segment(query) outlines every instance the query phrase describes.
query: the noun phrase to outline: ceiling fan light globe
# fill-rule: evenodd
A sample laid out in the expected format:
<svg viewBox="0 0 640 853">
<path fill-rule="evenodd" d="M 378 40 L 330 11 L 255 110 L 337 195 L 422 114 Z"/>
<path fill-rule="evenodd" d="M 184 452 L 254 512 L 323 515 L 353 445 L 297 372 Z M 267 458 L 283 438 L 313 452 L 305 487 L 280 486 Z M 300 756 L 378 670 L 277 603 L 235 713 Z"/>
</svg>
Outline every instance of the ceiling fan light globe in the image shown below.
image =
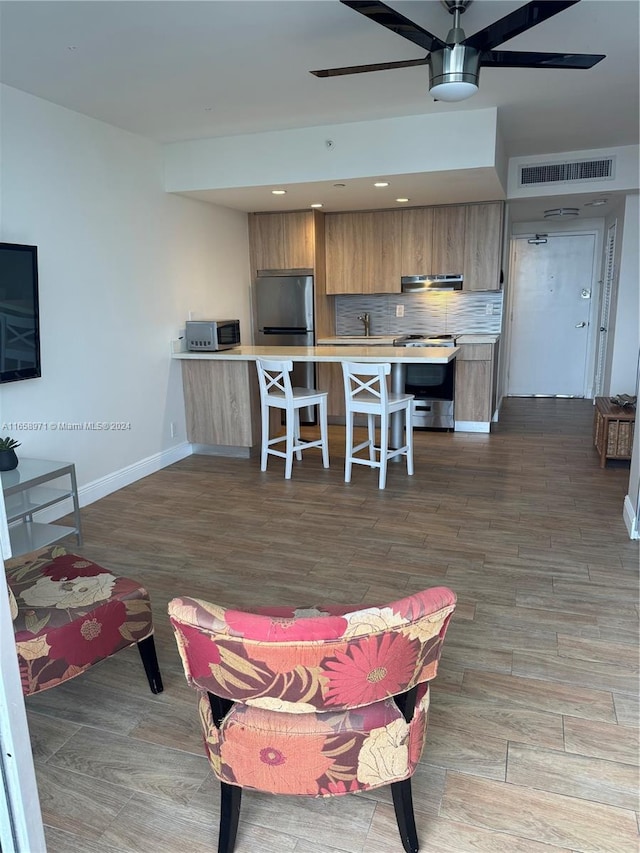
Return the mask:
<svg viewBox="0 0 640 853">
<path fill-rule="evenodd" d="M 475 95 L 478 91 L 478 87 L 475 83 L 460 81 L 454 81 L 452 82 L 443 82 L 430 87 L 430 93 L 437 101 L 452 102 L 456 102 L 465 100 Z"/>
<path fill-rule="evenodd" d="M 437 51 L 433 51 L 429 58 L 430 94 L 437 100 L 452 102 L 465 100 L 474 95 L 478 90 L 480 63 L 480 53 L 474 49 L 461 44 L 456 44 Z"/>
</svg>

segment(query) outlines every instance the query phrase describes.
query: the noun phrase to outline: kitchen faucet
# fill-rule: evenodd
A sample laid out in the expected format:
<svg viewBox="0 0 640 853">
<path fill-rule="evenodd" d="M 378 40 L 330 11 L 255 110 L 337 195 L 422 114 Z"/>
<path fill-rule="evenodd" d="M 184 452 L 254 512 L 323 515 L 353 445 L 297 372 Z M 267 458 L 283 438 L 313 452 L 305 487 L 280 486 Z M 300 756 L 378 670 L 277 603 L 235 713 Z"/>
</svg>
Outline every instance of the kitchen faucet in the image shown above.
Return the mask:
<svg viewBox="0 0 640 853">
<path fill-rule="evenodd" d="M 356 318 L 364 323 L 364 333 L 366 337 L 370 336 L 370 316 L 368 312 L 364 314 L 359 316 Z"/>
</svg>

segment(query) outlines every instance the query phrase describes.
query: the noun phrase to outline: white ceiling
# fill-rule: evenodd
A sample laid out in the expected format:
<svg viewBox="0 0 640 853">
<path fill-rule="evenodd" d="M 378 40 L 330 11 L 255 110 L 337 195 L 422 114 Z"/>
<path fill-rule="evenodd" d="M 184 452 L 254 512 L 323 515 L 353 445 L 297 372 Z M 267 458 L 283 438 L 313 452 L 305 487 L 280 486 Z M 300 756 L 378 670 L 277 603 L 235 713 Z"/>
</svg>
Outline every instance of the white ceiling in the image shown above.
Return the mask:
<svg viewBox="0 0 640 853">
<path fill-rule="evenodd" d="M 585 0 L 504 44 L 504 49 L 605 53 L 608 57 L 591 70 L 482 69 L 479 94 L 459 104 L 435 103 L 428 94 L 427 68 L 414 68 L 324 79 L 308 74 L 311 69 L 423 57 L 418 47 L 333 0 L 126 0 L 118 2 L 20 0 L 0 3 L 0 79 L 8 85 L 130 131 L 163 142 L 410 115 L 497 106 L 501 131 L 509 157 L 638 144 L 639 4 L 636 0 Z M 390 5 L 442 38 L 453 20 L 438 0 L 390 1 Z M 475 0 L 461 19 L 467 36 L 524 4 L 519 0 Z M 220 202 L 243 209 L 261 209 L 247 188 Z M 308 206 L 291 188 L 280 209 Z M 351 191 L 362 199 L 363 187 L 354 181 L 340 191 L 344 200 Z M 558 206 L 547 198 L 543 206 Z"/>
</svg>

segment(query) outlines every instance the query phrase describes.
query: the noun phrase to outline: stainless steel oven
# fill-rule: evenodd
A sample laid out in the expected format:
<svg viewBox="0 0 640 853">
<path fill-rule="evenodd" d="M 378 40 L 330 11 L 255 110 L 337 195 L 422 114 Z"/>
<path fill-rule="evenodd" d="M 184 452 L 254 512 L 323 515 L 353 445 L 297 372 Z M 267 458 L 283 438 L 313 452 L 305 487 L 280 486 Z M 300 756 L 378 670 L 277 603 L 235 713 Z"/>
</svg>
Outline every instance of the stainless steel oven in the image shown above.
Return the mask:
<svg viewBox="0 0 640 853">
<path fill-rule="evenodd" d="M 454 429 L 455 359 L 446 364 L 405 364 L 405 393 L 413 394 L 415 398 L 414 404 L 413 427 L 420 429 Z M 452 347 L 456 344 L 453 336 L 447 335 L 430 336 L 424 335 L 407 335 L 394 340 L 394 346 L 422 346 Z"/>
</svg>

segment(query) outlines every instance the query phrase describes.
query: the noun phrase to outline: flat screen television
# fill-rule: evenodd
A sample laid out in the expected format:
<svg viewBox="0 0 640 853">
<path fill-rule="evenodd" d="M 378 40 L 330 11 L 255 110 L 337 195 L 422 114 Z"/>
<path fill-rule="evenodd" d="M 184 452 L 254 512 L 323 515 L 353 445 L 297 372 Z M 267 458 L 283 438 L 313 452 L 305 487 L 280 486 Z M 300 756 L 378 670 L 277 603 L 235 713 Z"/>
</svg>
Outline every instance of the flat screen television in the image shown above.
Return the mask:
<svg viewBox="0 0 640 853">
<path fill-rule="evenodd" d="M 41 376 L 39 328 L 38 278 L 37 246 L 0 242 L 0 383 L 4 383 Z"/>
</svg>

